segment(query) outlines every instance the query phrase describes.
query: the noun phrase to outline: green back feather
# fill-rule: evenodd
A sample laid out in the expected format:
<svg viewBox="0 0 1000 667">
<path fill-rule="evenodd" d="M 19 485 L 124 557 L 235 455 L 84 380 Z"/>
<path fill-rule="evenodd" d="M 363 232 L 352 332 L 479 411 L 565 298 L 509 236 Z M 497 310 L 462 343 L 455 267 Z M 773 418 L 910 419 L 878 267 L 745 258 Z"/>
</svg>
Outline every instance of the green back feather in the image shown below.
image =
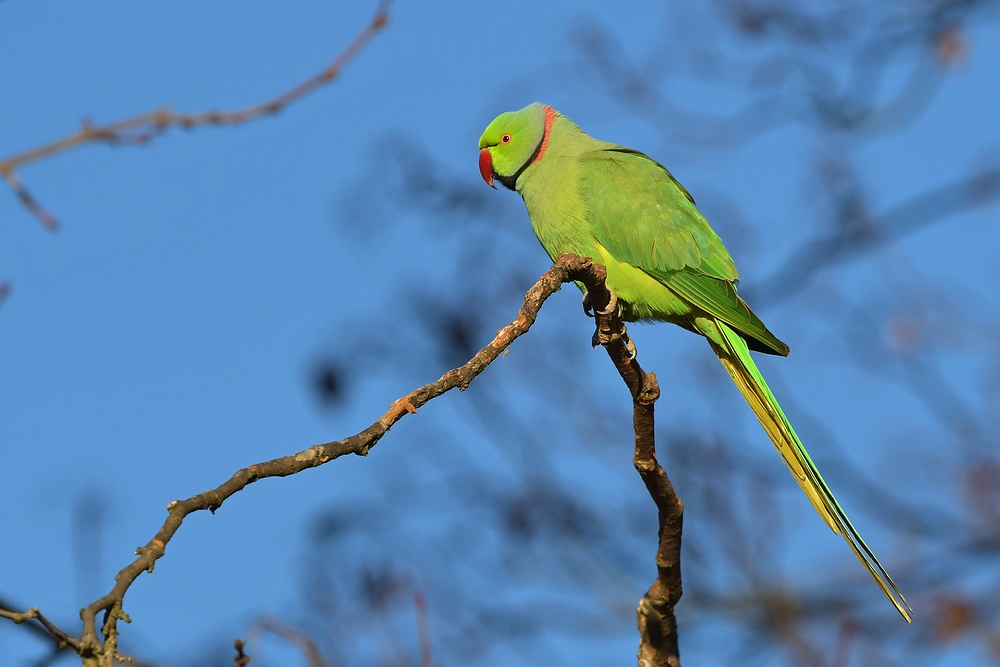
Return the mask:
<svg viewBox="0 0 1000 667">
<path fill-rule="evenodd" d="M 585 153 L 579 157 L 579 195 L 586 203 L 594 237 L 615 258 L 647 272 L 697 308 L 727 323 L 747 338 L 755 350 L 787 356 L 789 347 L 773 335 L 737 294 L 734 283 L 738 276 L 734 263 L 718 236 L 695 207 L 693 198 L 663 166 L 637 151 L 614 146 L 607 149 Z"/>
</svg>

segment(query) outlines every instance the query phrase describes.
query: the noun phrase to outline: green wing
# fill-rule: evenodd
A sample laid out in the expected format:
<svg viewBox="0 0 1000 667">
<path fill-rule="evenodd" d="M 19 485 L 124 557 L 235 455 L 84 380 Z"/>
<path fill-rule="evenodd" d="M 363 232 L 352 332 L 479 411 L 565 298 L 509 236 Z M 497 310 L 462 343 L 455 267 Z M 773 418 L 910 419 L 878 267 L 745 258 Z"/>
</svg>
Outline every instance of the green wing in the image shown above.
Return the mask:
<svg viewBox="0 0 1000 667">
<path fill-rule="evenodd" d="M 581 196 L 588 205 L 595 238 L 616 258 L 648 271 L 673 272 L 689 269 L 716 278 L 734 282 L 738 276 L 736 267 L 718 236 L 696 209 L 689 193 L 662 166 L 640 153 L 617 148 L 587 153 L 581 156 L 579 167 Z"/>
<path fill-rule="evenodd" d="M 579 183 L 581 198 L 587 203 L 594 237 L 617 259 L 642 269 L 699 309 L 727 323 L 747 338 L 751 348 L 759 351 L 788 355 L 788 347 L 773 335 L 737 294 L 734 284 L 738 277 L 738 272 L 722 241 L 695 207 L 693 198 L 664 167 L 641 153 L 621 146 L 585 154 L 580 158 Z"/>
<path fill-rule="evenodd" d="M 737 294 L 734 286 L 731 282 L 699 274 L 683 271 L 667 274 L 647 270 L 680 296 L 734 328 L 745 338 L 750 349 L 761 352 L 786 356 L 790 353 L 789 347 L 770 332 L 763 323 Z"/>
</svg>

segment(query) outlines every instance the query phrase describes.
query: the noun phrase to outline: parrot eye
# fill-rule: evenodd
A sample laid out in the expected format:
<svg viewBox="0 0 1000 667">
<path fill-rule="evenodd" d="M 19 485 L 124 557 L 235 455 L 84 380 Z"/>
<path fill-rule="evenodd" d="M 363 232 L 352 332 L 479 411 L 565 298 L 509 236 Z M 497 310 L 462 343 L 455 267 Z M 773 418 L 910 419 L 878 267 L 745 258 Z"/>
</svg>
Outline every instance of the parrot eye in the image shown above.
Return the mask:
<svg viewBox="0 0 1000 667">
<path fill-rule="evenodd" d="M 503 134 L 501 138 L 501 142 L 505 144 L 509 143 L 511 140 L 511 136 L 508 134 Z"/>
</svg>

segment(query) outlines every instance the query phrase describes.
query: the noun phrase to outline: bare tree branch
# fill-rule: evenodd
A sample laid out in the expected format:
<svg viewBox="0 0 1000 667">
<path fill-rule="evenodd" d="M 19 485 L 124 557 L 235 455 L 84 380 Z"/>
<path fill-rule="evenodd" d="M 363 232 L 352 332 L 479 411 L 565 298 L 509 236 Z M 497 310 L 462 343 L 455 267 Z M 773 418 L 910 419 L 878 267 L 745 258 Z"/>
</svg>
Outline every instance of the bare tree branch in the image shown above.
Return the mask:
<svg viewBox="0 0 1000 667">
<path fill-rule="evenodd" d="M 309 635 L 275 618 L 264 616 L 254 622 L 249 631 L 251 637 L 258 635 L 263 631 L 268 631 L 272 632 L 288 642 L 297 646 L 306 658 L 310 667 L 326 667 L 326 663 L 316 644 Z"/>
<path fill-rule="evenodd" d="M 581 279 L 587 288 L 597 321 L 595 340 L 604 347 L 633 397 L 633 423 L 635 434 L 634 464 L 658 510 L 659 542 L 656 558 L 658 578 L 640 601 L 637 612 L 640 641 L 638 656 L 639 667 L 680 667 L 676 619 L 673 611 L 682 594 L 680 556 L 683 514 L 683 503 L 656 458 L 655 441 L 654 404 L 661 393 L 654 373 L 645 373 L 628 348 L 624 325 L 617 312 L 605 314 L 611 299 L 604 281 L 606 276 L 604 266 L 596 265 L 594 270 Z"/>
<path fill-rule="evenodd" d="M 188 514 L 207 509 L 214 513 L 228 498 L 260 479 L 293 475 L 348 454 L 365 455 L 397 421 L 454 388 L 463 390 L 533 324 L 543 303 L 566 282 L 577 281 L 586 284 L 598 323 L 594 343 L 603 345 L 633 396 L 635 440 L 634 464 L 659 510 L 659 546 L 656 558 L 658 577 L 638 606 L 638 620 L 641 637 L 639 660 L 640 667 L 680 666 L 676 622 L 673 610 L 681 595 L 680 552 L 683 505 L 656 459 L 653 408 L 660 391 L 654 374 L 644 372 L 629 350 L 628 338 L 618 312 L 608 310 L 613 297 L 605 285 L 606 269 L 589 259 L 563 253 L 526 294 L 516 319 L 498 331 L 496 337 L 463 365 L 393 402 L 383 416 L 362 432 L 345 439 L 316 445 L 296 454 L 242 468 L 219 487 L 167 506 L 168 516 L 162 527 L 146 545 L 136 550 L 138 557 L 115 576 L 116 583 L 110 592 L 80 611 L 84 626 L 80 640 L 70 637 L 50 623 L 34 608 L 24 613 L 0 610 L 0 615 L 19 623 L 35 618 L 61 645 L 69 645 L 82 656 L 84 667 L 113 667 L 115 660 L 128 660 L 117 655 L 118 620 L 131 621 L 122 609 L 125 593 L 144 571 L 149 573 Z M 305 634 L 265 618 L 256 627 L 270 630 L 303 648 L 313 667 L 323 667 L 322 656 Z M 431 657 L 426 635 L 426 619 L 420 618 L 422 664 L 430 665 Z M 97 613 L 105 612 L 99 639 L 96 624 Z M 245 659 L 238 639 L 236 664 Z M 426 610 L 418 596 L 418 617 Z"/>
<path fill-rule="evenodd" d="M 144 113 L 103 125 L 94 125 L 86 120 L 78 131 L 62 138 L 0 160 L 0 175 L 25 207 L 50 230 L 58 229 L 58 222 L 23 185 L 16 172 L 20 167 L 93 142 L 102 142 L 113 145 L 145 145 L 172 127 L 190 129 L 200 126 L 238 125 L 277 113 L 335 79 L 347 65 L 363 50 L 379 31 L 387 25 L 391 0 L 381 0 L 371 21 L 349 46 L 318 74 L 271 99 L 245 108 L 227 111 L 211 111 L 183 114 L 165 108 Z"/>
<path fill-rule="evenodd" d="M 990 167 L 968 177 L 926 191 L 889 210 L 874 220 L 839 225 L 831 234 L 806 241 L 789 254 L 789 258 L 772 276 L 758 284 L 745 286 L 742 292 L 754 303 L 768 305 L 788 299 L 804 289 L 815 274 L 825 268 L 878 249 L 919 230 L 976 206 L 990 203 L 1000 199 L 1000 167 Z"/>
<path fill-rule="evenodd" d="M 55 640 L 57 646 L 60 650 L 67 647 L 79 653 L 80 649 L 80 642 L 75 638 L 71 637 L 53 624 L 35 608 L 29 609 L 25 612 L 16 612 L 0 607 L 0 617 L 7 618 L 18 624 L 33 620 L 37 622 L 51 638 Z M 29 623 L 28 627 L 38 629 L 35 625 Z"/>
<path fill-rule="evenodd" d="M 31 213 L 50 231 L 56 231 L 59 227 L 58 221 L 26 188 L 15 171 L 5 169 L 5 163 L 0 161 L 0 173 L 9 187 L 24 207 Z"/>
<path fill-rule="evenodd" d="M 434 667 L 432 656 L 432 646 L 430 635 L 426 600 L 422 592 L 418 591 L 414 596 L 414 605 L 415 607 L 421 658 L 421 667 Z"/>
<path fill-rule="evenodd" d="M 51 651 L 33 662 L 34 667 L 47 667 L 62 658 L 65 652 L 80 653 L 79 641 L 51 623 L 34 608 L 22 613 L 12 611 L 16 606 L 7 599 L 0 597 L 0 617 L 9 618 L 39 638 L 51 642 Z M 132 667 L 144 667 L 150 663 L 129 656 L 127 663 Z M 118 656 L 116 660 L 122 663 L 125 659 Z"/>
<path fill-rule="evenodd" d="M 426 385 L 394 401 L 384 415 L 363 431 L 346 439 L 316 445 L 296 454 L 253 465 L 240 470 L 221 486 L 181 501 L 172 501 L 168 506 L 168 517 L 156 535 L 144 546 L 136 550 L 138 558 L 116 575 L 116 584 L 109 593 L 92 603 L 81 611 L 84 628 L 80 641 L 80 651 L 86 667 L 112 667 L 112 659 L 117 649 L 117 620 L 131 621 L 122 609 L 125 594 L 134 581 L 144 572 L 152 572 L 157 560 L 163 556 L 167 545 L 187 515 L 206 509 L 215 512 L 230 497 L 252 483 L 264 478 L 289 476 L 326 463 L 346 454 L 365 455 L 397 421 L 407 414 L 416 414 L 417 410 L 431 400 L 455 388 L 463 390 L 493 361 L 532 326 L 542 304 L 566 282 L 578 280 L 594 285 L 603 284 L 603 267 L 595 266 L 589 259 L 563 254 L 527 293 L 517 318 L 499 331 L 493 340 L 464 365 L 446 373 L 437 381 Z M 101 633 L 103 641 L 97 637 L 96 615 L 105 611 Z M 608 342 L 615 350 L 622 341 L 615 339 Z"/>
</svg>

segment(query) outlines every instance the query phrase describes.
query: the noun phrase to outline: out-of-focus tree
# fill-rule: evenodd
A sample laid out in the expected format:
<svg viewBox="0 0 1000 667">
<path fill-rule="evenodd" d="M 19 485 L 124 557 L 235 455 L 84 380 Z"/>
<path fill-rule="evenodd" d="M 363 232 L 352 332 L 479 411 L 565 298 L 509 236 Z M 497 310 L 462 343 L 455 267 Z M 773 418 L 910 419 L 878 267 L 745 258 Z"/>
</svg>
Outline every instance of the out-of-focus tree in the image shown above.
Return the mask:
<svg viewBox="0 0 1000 667">
<path fill-rule="evenodd" d="M 742 268 L 741 293 L 759 313 L 794 312 L 775 330 L 792 343 L 795 380 L 780 381 L 777 389 L 827 477 L 883 548 L 890 569 L 917 611 L 914 626 L 905 625 L 833 540 L 813 540 L 815 521 L 722 373 L 693 348 L 653 353 L 693 357 L 661 406 L 661 458 L 686 502 L 685 595 L 679 608 L 682 650 L 713 663 L 838 665 L 935 663 L 955 655 L 986 663 L 1000 660 L 998 499 L 1000 460 L 996 431 L 999 314 L 992 289 L 967 287 L 984 274 L 956 257 L 942 258 L 919 233 L 936 225 L 961 238 L 977 216 L 995 220 L 1000 184 L 996 147 L 975 142 L 980 128 L 967 127 L 973 145 L 963 170 L 939 170 L 931 184 L 889 193 L 876 164 L 893 164 L 885 139 L 900 134 L 919 142 L 927 109 L 947 95 L 949 78 L 978 56 L 971 34 L 999 16 L 994 2 L 722 2 L 677 7 L 655 47 L 638 56 L 628 37 L 586 22 L 572 35 L 575 57 L 516 84 L 538 96 L 554 89 L 605 117 L 626 116 L 655 129 L 662 146 L 637 146 L 671 166 L 670 154 L 720 165 L 740 155 L 782 151 L 800 181 L 783 183 L 796 219 L 771 225 L 753 220 L 753 192 L 742 201 L 721 182 L 705 195 L 686 181 Z M 443 663 L 538 662 L 603 664 L 614 660 L 601 649 L 631 635 L 635 596 L 648 576 L 652 517 L 623 461 L 629 421 L 625 406 L 598 382 L 583 330 L 568 312 L 541 322 L 545 333 L 520 341 L 495 375 L 419 426 L 411 447 L 385 470 L 383 494 L 318 515 L 303 571 L 307 622 L 339 664 L 364 664 L 380 656 L 377 637 L 399 637 L 410 622 L 413 590 L 426 593 Z M 371 173 L 344 196 L 342 235 L 364 249 L 369 241 L 350 232 L 358 219 L 377 223 L 380 242 L 407 225 L 440 239 L 442 261 L 417 273 L 402 267 L 396 294 L 353 346 L 338 340 L 315 365 L 317 398 L 331 410 L 344 410 L 373 367 L 422 376 L 456 362 L 489 336 L 499 305 L 514 303 L 544 260 L 516 199 L 484 189 L 472 170 L 457 174 L 414 140 L 392 134 L 373 149 Z M 814 396 L 888 393 L 882 406 L 852 406 L 864 428 L 838 425 L 835 411 L 797 399 L 793 385 Z M 430 515 L 444 522 L 430 538 L 422 533 Z M 647 354 L 654 330 L 637 332 Z M 844 440 L 862 433 L 862 451 Z M 789 151 L 788 136 L 810 148 Z"/>
</svg>

